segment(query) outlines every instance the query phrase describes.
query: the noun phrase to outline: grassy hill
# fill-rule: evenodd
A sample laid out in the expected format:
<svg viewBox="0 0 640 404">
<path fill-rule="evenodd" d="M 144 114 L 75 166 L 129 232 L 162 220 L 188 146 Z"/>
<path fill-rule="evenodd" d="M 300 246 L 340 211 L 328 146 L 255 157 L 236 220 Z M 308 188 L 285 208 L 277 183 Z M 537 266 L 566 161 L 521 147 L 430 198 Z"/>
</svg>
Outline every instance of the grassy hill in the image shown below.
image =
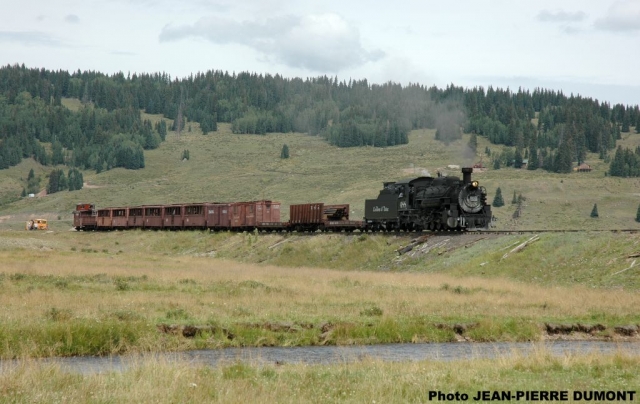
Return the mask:
<svg viewBox="0 0 640 404">
<path fill-rule="evenodd" d="M 69 222 L 74 205 L 79 202 L 93 202 L 99 207 L 140 204 L 267 199 L 281 201 L 285 220 L 288 204 L 321 201 L 327 203 L 351 203 L 352 219 L 363 217 L 364 200 L 376 196 L 383 182 L 424 174 L 425 169 L 433 175 L 440 169 L 451 175 L 461 175 L 457 170 L 447 170 L 446 166 L 452 164 L 463 166 L 479 161 L 481 156 L 470 157 L 466 154 L 468 137 L 447 146 L 435 140 L 435 130 L 419 130 L 411 132 L 408 145 L 385 148 L 339 148 L 329 145 L 324 139 L 297 133 L 258 135 L 234 135 L 227 124 L 220 124 L 217 132 L 203 136 L 197 123 L 189 123 L 181 136 L 169 131 L 167 139 L 158 149 L 144 152 L 146 167 L 141 170 L 115 169 L 97 174 L 92 171 L 84 171 L 85 189 L 74 192 L 62 192 L 42 197 L 17 199 L 31 167 L 42 178 L 41 185 L 45 188 L 51 167 L 43 167 L 32 160 L 25 160 L 19 165 L 0 172 L 0 215 L 3 219 L 3 226 L 21 225 L 26 218 L 36 215 Z M 640 178 L 629 179 L 605 177 L 608 165 L 590 154 L 586 160 L 595 169 L 589 173 L 555 174 L 540 170 L 534 171 L 506 168 L 473 174 L 487 188 L 491 202 L 497 187 L 501 187 L 507 205 L 494 210 L 498 229 L 555 229 L 640 228 L 640 224 L 634 221 L 640 198 Z M 527 198 L 521 216 L 516 223 L 512 218 L 515 207 L 511 202 L 514 191 Z M 632 133 L 624 133 L 622 143 L 631 148 L 640 143 L 640 136 L 632 129 Z M 497 152 L 501 148 L 480 137 L 478 151 L 484 151 L 486 146 Z M 279 159 L 283 143 L 289 146 L 291 159 Z M 599 219 L 590 219 L 590 211 L 597 202 Z M 64 100 L 68 108 L 78 108 L 78 100 Z M 190 150 L 190 160 L 183 161 L 181 156 L 184 149 Z M 157 121 L 163 117 L 145 114 L 144 118 Z"/>
</svg>

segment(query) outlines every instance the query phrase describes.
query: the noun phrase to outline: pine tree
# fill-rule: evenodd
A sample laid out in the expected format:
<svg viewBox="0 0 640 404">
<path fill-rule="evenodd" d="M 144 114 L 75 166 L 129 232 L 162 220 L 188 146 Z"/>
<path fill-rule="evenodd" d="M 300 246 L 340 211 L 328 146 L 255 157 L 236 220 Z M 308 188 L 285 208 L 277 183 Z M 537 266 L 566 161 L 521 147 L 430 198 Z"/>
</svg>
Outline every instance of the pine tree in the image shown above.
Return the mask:
<svg viewBox="0 0 640 404">
<path fill-rule="evenodd" d="M 501 161 L 500 156 L 496 156 L 498 157 L 494 157 L 493 166 L 494 170 L 495 168 L 496 170 L 501 168 Z"/>
<path fill-rule="evenodd" d="M 210 129 L 209 128 L 208 122 L 205 120 L 203 121 L 202 121 L 200 125 L 202 132 L 203 135 L 207 135 Z"/>
<path fill-rule="evenodd" d="M 640 222 L 640 206 L 639 204 L 636 217 L 636 221 L 639 222 Z"/>
<path fill-rule="evenodd" d="M 167 125 L 165 120 L 162 120 L 157 123 L 155 128 L 159 135 L 163 142 L 165 140 L 167 132 Z"/>
<path fill-rule="evenodd" d="M 618 146 L 613 160 L 611 161 L 610 166 L 609 174 L 612 176 L 624 176 L 624 164 L 623 151 L 621 146 Z"/>
<path fill-rule="evenodd" d="M 61 142 L 55 141 L 52 144 L 52 164 L 55 165 L 60 164 L 64 164 L 64 156 Z"/>
<path fill-rule="evenodd" d="M 499 207 L 504 206 L 504 201 L 502 196 L 502 192 L 500 187 L 498 187 L 493 201 L 492 204 L 493 207 Z"/>
<path fill-rule="evenodd" d="M 281 151 L 281 154 L 280 158 L 283 159 L 288 159 L 289 157 L 289 149 L 287 145 L 288 144 L 284 144 Z"/>
<path fill-rule="evenodd" d="M 68 173 L 67 178 L 68 176 L 69 191 L 79 190 L 83 188 L 83 178 L 82 174 L 78 169 L 74 168 L 73 168 L 68 171 Z"/>
<path fill-rule="evenodd" d="M 26 195 L 26 191 L 24 187 L 22 188 L 21 197 L 25 198 L 27 194 Z M 640 214 L 640 206 L 639 208 L 639 216 Z"/>
<path fill-rule="evenodd" d="M 523 159 L 522 154 L 519 148 L 516 148 L 514 159 L 514 167 L 519 169 L 520 168 L 522 167 L 523 163 Z"/>
<path fill-rule="evenodd" d="M 33 169 L 31 169 L 28 177 L 26 193 L 29 194 L 33 193 L 34 194 L 38 193 L 40 190 L 40 177 L 35 177 L 35 174 L 33 173 Z"/>
<path fill-rule="evenodd" d="M 518 200 L 516 195 L 516 191 L 514 190 L 512 202 L 510 203 L 515 204 L 519 201 Z"/>
<path fill-rule="evenodd" d="M 55 170 L 52 170 L 49 176 L 49 182 L 47 188 L 47 192 L 48 194 L 52 194 L 58 192 L 59 182 L 59 177 L 58 170 L 54 169 Z"/>
<path fill-rule="evenodd" d="M 535 170 L 539 168 L 539 162 L 537 149 L 533 147 L 530 148 L 528 164 L 527 165 L 527 170 Z"/>
<path fill-rule="evenodd" d="M 554 161 L 555 171 L 559 173 L 570 173 L 572 170 L 572 161 L 571 154 L 570 145 L 568 141 L 564 141 L 559 147 L 558 152 Z"/>
<path fill-rule="evenodd" d="M 597 204 L 594 204 L 594 206 L 591 212 L 590 216 L 593 218 L 597 218 L 599 217 L 597 208 Z"/>
<path fill-rule="evenodd" d="M 630 132 L 630 121 L 628 113 L 625 113 L 622 120 L 622 125 L 621 132 Z"/>
</svg>

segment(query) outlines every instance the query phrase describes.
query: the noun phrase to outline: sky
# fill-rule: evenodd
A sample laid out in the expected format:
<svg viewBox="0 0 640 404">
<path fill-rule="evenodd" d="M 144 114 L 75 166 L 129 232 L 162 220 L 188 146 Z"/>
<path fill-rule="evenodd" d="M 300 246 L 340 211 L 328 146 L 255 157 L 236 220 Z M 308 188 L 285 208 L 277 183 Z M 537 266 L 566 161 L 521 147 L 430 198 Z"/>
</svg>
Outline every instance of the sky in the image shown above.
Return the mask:
<svg viewBox="0 0 640 404">
<path fill-rule="evenodd" d="M 109 74 L 120 72 L 127 74 L 165 72 L 175 79 L 210 70 L 267 74 L 306 78 L 325 75 L 342 81 L 367 79 L 371 83 L 419 83 L 427 86 L 502 87 L 516 91 L 520 87 L 531 90 L 537 87 L 563 91 L 566 95 L 577 94 L 615 104 L 640 105 L 640 0 L 457 0 L 453 1 L 411 0 L 325 0 L 321 1 L 265 0 L 45 0 L 0 0 L 0 65 L 24 64 L 28 67 L 70 71 L 93 70 Z"/>
</svg>

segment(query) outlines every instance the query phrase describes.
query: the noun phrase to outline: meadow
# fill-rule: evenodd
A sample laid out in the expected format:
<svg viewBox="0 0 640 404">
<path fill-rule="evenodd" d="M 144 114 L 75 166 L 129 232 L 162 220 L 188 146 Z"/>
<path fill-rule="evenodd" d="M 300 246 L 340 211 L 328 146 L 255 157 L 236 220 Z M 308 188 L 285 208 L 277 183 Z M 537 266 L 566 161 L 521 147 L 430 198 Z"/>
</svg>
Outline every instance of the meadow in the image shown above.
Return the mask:
<svg viewBox="0 0 640 404">
<path fill-rule="evenodd" d="M 351 235 L 286 236 L 292 240 L 282 244 L 283 236 L 200 232 L 23 232 L 0 232 L 1 290 L 0 356 L 4 358 L 111 354 L 235 346 L 281 346 L 407 342 L 482 341 L 537 341 L 547 338 L 544 323 L 599 324 L 607 328 L 586 337 L 618 339 L 614 327 L 640 324 L 640 285 L 637 267 L 619 272 L 633 263 L 627 256 L 639 249 L 639 235 L 597 233 L 587 236 L 585 241 L 547 234 L 519 254 L 502 258 L 522 236 L 505 236 L 481 240 L 452 250 L 434 249 L 428 253 L 402 259 L 395 254 L 396 245 L 408 242 L 409 236 Z M 187 338 L 180 332 L 184 327 L 201 327 Z M 457 324 L 466 328 L 463 333 L 454 331 Z M 558 253 L 547 254 L 554 245 Z"/>
</svg>

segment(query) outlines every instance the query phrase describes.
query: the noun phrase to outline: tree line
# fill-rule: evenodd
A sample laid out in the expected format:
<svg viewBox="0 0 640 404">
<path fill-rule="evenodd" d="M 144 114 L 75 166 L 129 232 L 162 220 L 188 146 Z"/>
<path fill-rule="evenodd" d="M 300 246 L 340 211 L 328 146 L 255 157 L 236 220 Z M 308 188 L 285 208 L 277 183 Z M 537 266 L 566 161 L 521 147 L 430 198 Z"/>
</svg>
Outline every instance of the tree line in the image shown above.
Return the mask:
<svg viewBox="0 0 640 404">
<path fill-rule="evenodd" d="M 46 101 L 38 97 L 34 97 L 28 92 L 22 91 L 11 100 L 0 93 L 0 170 L 16 165 L 24 158 L 32 157 L 41 164 L 46 166 L 63 164 L 82 169 L 108 170 L 114 167 L 122 167 L 134 169 L 144 167 L 143 149 L 152 149 L 157 148 L 166 135 L 166 123 L 153 125 L 147 120 L 143 121 L 139 110 L 131 107 L 108 111 L 104 109 L 85 106 L 76 112 L 57 104 L 52 100 Z M 46 150 L 42 143 L 51 143 L 51 151 Z"/>
<path fill-rule="evenodd" d="M 303 79 L 243 72 L 237 74 L 214 70 L 196 73 L 184 78 L 173 78 L 165 73 L 117 74 L 109 75 L 94 71 L 56 71 L 28 68 L 22 65 L 0 67 L 0 169 L 17 164 L 23 157 L 32 157 L 44 164 L 61 164 L 99 171 L 121 166 L 134 169 L 144 167 L 144 150 L 156 148 L 166 136 L 166 121 L 163 128 L 141 120 L 140 111 L 161 115 L 173 121 L 173 130 L 181 130 L 186 122 L 198 121 L 204 133 L 216 132 L 218 122 L 230 123 L 233 132 L 240 134 L 263 134 L 275 132 L 300 132 L 322 137 L 338 147 L 374 146 L 383 147 L 407 143 L 409 130 L 425 128 L 436 129 L 436 138 L 446 143 L 460 139 L 464 132 L 487 138 L 490 142 L 513 150 L 513 156 L 494 154 L 505 165 L 519 164 L 520 160 L 528 159 L 530 169 L 542 168 L 550 171 L 569 172 L 575 162 L 583 162 L 587 152 L 596 153 L 605 160 L 622 133 L 633 125 L 640 129 L 640 112 L 637 106 L 612 105 L 596 100 L 543 89 L 513 91 L 491 87 L 466 89 L 452 85 L 441 88 L 412 84 L 404 86 L 395 83 L 371 84 L 366 80 L 341 80 L 325 76 Z M 78 98 L 86 106 L 74 113 L 61 106 L 62 97 Z M 41 146 L 41 142 L 52 142 L 52 151 L 48 152 Z"/>
</svg>

